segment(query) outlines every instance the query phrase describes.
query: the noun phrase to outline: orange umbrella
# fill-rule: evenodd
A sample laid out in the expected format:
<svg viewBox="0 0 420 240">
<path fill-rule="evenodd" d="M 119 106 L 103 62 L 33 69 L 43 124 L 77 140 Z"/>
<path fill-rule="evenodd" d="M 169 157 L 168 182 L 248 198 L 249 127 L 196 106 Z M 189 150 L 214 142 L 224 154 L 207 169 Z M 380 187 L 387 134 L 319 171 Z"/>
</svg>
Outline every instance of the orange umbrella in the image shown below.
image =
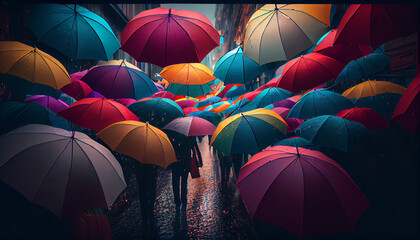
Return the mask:
<svg viewBox="0 0 420 240">
<path fill-rule="evenodd" d="M 405 92 L 406 88 L 403 87 L 394 83 L 385 81 L 368 80 L 368 81 L 363 82 L 351 88 L 346 90 L 342 95 L 349 99 L 356 99 L 375 96 L 379 94 L 388 93 L 395 93 L 402 94 Z"/>
<path fill-rule="evenodd" d="M 216 113 L 219 113 L 225 110 L 232 105 L 228 102 L 226 101 L 224 102 L 220 105 L 215 108 L 214 108 L 209 111 L 212 111 Z"/>
<path fill-rule="evenodd" d="M 132 157 L 140 162 L 144 164 L 151 164 L 163 167 L 164 168 L 177 161 L 174 150 L 170 141 L 165 133 L 159 129 L 149 124 L 131 120 L 129 121 L 124 121 L 113 124 L 107 127 L 97 134 L 112 150 L 126 155 Z"/>
<path fill-rule="evenodd" d="M 47 85 L 55 89 L 60 89 L 64 86 L 71 83 L 70 77 L 64 66 L 57 60 L 50 55 L 36 48 L 14 41 L 0 41 L 0 73 L 10 74 L 21 78 L 33 83 L 37 83 Z"/>
<path fill-rule="evenodd" d="M 163 69 L 159 74 L 164 78 L 170 83 L 174 83 L 190 85 L 200 85 L 208 83 L 216 79 L 216 77 L 212 76 L 213 72 L 206 66 L 202 64 L 198 63 L 185 63 L 181 64 L 177 64 L 168 66 Z"/>
</svg>

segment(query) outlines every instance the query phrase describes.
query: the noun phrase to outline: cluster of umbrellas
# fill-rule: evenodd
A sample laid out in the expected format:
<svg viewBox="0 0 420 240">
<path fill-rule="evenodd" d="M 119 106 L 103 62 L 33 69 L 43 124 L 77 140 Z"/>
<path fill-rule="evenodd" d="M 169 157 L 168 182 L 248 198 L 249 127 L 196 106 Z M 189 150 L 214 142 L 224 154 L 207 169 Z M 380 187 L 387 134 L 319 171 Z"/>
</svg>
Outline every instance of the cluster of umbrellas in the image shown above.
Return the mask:
<svg viewBox="0 0 420 240">
<path fill-rule="evenodd" d="M 162 67 L 160 83 L 153 82 L 142 70 L 124 60 L 109 60 L 120 44 L 107 23 L 97 15 L 77 5 L 42 4 L 38 6 L 27 24 L 38 39 L 74 59 L 94 59 L 107 61 L 70 76 L 61 63 L 45 52 L 18 42 L 0 42 L 0 73 L 16 76 L 32 83 L 38 83 L 62 91 L 61 100 L 45 95 L 29 96 L 24 103 L 10 101 L 1 103 L 0 156 L 0 179 L 13 187 L 30 200 L 43 206 L 60 216 L 88 209 L 109 207 L 126 185 L 121 168 L 111 151 L 129 156 L 145 164 L 152 164 L 165 168 L 177 161 L 166 131 L 174 131 L 186 136 L 212 136 L 210 144 L 225 155 L 255 154 L 240 170 L 237 186 L 251 218 L 273 223 L 303 238 L 352 230 L 358 219 L 369 206 L 369 202 L 344 168 L 321 152 L 323 148 L 352 153 L 353 148 L 376 142 L 375 131 L 389 128 L 389 120 L 398 123 L 414 134 L 419 131 L 419 77 L 415 78 L 407 89 L 394 83 L 383 81 L 364 81 L 340 94 L 322 87 L 329 81 L 339 82 L 365 78 L 387 66 L 390 58 L 377 48 L 387 41 L 413 33 L 418 28 L 409 20 L 418 13 L 414 6 L 403 4 L 350 4 L 337 29 L 330 30 L 330 4 L 267 4 L 253 14 L 247 25 L 243 44 L 230 51 L 220 58 L 213 71 L 199 62 L 219 44 L 219 35 L 207 18 L 196 12 L 159 8 L 143 11 L 130 21 L 121 34 L 121 48 L 140 62 L 148 62 Z M 265 70 L 264 64 L 277 61 L 288 61 L 276 71 L 277 76 L 265 85 L 248 92 L 246 86 Z M 99 137 L 107 148 L 87 136 Z M 31 181 L 22 182 L 22 176 L 29 173 Z"/>
</svg>

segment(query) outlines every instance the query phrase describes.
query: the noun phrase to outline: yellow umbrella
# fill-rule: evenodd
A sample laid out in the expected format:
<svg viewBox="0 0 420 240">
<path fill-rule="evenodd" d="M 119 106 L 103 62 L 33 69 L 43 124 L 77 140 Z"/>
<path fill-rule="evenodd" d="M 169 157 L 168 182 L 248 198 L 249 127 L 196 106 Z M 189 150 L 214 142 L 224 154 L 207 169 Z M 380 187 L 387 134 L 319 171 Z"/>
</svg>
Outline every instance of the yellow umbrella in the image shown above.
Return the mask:
<svg viewBox="0 0 420 240">
<path fill-rule="evenodd" d="M 126 155 L 132 157 L 140 162 L 144 164 L 151 164 L 163 167 L 164 168 L 177 161 L 174 150 L 170 141 L 165 133 L 159 129 L 150 125 L 150 124 L 131 120 L 127 121 L 123 121 L 110 125 L 98 133 L 97 134 L 112 150 Z"/>
<path fill-rule="evenodd" d="M 183 63 L 181 64 L 177 64 L 168 66 L 163 69 L 159 74 L 170 83 L 174 83 L 190 85 L 202 85 L 210 82 L 216 79 L 216 77 L 212 76 L 213 73 L 210 68 L 202 64 L 198 63 Z"/>
<path fill-rule="evenodd" d="M 394 83 L 385 81 L 376 81 L 369 80 L 364 82 L 363 82 L 351 88 L 346 90 L 342 95 L 346 97 L 348 99 L 357 99 L 366 97 L 370 97 L 385 93 L 393 93 L 402 94 L 405 92 L 406 88 Z"/>
<path fill-rule="evenodd" d="M 64 66 L 57 60 L 48 54 L 36 48 L 14 41 L 0 41 L 0 73 L 13 75 L 21 78 L 33 83 L 37 83 L 47 85 L 58 90 L 64 86 L 71 83 L 70 77 Z"/>
<path fill-rule="evenodd" d="M 318 40 L 329 30 L 331 4 L 266 4 L 252 15 L 246 27 L 244 42 L 244 55 L 259 63 L 261 65 L 271 62 L 288 60 L 305 50 L 315 45 Z"/>
</svg>

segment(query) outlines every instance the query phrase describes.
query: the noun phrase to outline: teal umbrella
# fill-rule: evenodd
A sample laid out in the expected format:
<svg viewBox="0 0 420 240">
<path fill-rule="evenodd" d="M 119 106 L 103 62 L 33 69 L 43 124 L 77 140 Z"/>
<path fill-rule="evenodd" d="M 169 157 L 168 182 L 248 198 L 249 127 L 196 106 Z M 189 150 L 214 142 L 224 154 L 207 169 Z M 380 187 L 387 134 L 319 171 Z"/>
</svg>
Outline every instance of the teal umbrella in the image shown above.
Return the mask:
<svg viewBox="0 0 420 240">
<path fill-rule="evenodd" d="M 243 98 L 245 99 L 242 99 L 237 102 L 229 107 L 225 110 L 225 114 L 229 115 L 236 110 L 242 107 L 251 102 L 249 99 Z"/>
<path fill-rule="evenodd" d="M 290 92 L 281 88 L 274 87 L 270 87 L 270 88 L 265 89 L 256 96 L 252 101 L 252 103 L 256 105 L 257 108 L 262 108 L 270 104 L 281 101 L 293 96 L 294 95 Z"/>
<path fill-rule="evenodd" d="M 209 83 L 201 85 L 189 85 L 176 83 L 172 83 L 167 87 L 166 91 L 173 93 L 175 95 L 182 95 L 187 96 L 196 97 L 204 95 L 208 93 L 212 90 Z"/>
<path fill-rule="evenodd" d="M 111 28 L 105 20 L 96 14 L 81 6 L 73 4 L 38 4 L 32 15 L 28 20 L 27 25 L 35 35 L 38 40 L 56 49 L 67 56 L 73 59 L 109 60 L 116 51 L 120 48 L 120 44 L 117 38 L 114 34 Z"/>
</svg>

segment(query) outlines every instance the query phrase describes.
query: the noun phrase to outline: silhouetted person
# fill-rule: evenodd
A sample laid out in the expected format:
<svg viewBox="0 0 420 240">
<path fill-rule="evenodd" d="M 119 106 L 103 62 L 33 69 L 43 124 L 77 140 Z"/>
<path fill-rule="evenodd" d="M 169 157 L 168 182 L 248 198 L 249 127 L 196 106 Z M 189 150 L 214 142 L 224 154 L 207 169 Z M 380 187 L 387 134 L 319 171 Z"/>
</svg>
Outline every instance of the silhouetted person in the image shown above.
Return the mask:
<svg viewBox="0 0 420 240">
<path fill-rule="evenodd" d="M 172 185 L 174 197 L 175 205 L 180 206 L 182 201 L 186 206 L 187 200 L 187 192 L 188 174 L 191 169 L 191 156 L 190 149 L 188 141 L 188 138 L 184 138 L 173 136 L 173 134 L 168 134 L 168 138 L 169 135 L 174 148 L 178 162 L 172 164 Z"/>
<path fill-rule="evenodd" d="M 243 154 L 232 154 L 231 157 L 232 157 L 232 161 L 234 169 L 235 177 L 236 175 L 236 181 L 238 178 L 240 169 L 243 165 L 243 160 L 242 162 L 243 156 Z"/>
<path fill-rule="evenodd" d="M 230 172 L 231 166 L 232 164 L 230 160 L 230 156 L 226 155 L 219 151 L 217 151 L 217 154 L 219 161 L 221 173 L 221 179 L 222 187 L 224 188 L 226 187 L 228 182 L 229 182 Z"/>
</svg>

